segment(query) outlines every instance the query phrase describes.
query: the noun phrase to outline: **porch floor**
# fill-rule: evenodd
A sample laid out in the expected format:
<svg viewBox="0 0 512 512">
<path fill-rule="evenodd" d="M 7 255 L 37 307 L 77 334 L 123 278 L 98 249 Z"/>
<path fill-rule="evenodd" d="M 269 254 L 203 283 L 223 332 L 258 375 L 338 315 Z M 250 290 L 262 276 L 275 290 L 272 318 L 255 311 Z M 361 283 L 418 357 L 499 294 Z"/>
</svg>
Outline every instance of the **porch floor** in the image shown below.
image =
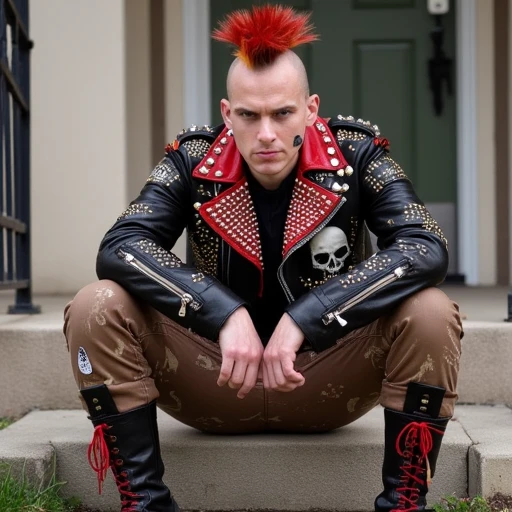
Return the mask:
<svg viewBox="0 0 512 512">
<path fill-rule="evenodd" d="M 503 322 L 507 315 L 507 294 L 512 288 L 504 286 L 481 286 L 475 287 L 451 284 L 441 286 L 447 295 L 458 303 L 464 320 L 482 322 Z M 0 326 L 14 327 L 22 322 L 25 327 L 48 327 L 62 324 L 63 310 L 67 302 L 71 299 L 73 295 L 34 295 L 34 304 L 41 306 L 42 310 L 41 314 L 35 315 L 7 315 L 8 306 L 14 303 L 14 292 L 1 291 L 0 296 Z"/>
</svg>

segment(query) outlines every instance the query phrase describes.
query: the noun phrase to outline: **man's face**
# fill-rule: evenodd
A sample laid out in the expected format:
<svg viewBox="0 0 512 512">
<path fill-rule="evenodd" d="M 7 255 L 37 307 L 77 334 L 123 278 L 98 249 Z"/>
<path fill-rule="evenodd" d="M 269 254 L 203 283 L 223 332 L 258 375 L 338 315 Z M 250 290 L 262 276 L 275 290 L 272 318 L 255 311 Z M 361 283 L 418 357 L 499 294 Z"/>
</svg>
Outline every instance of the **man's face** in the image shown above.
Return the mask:
<svg viewBox="0 0 512 512">
<path fill-rule="evenodd" d="M 237 147 L 254 177 L 265 187 L 271 189 L 276 188 L 291 171 L 297 162 L 299 148 L 293 145 L 294 138 L 298 135 L 304 138 L 305 129 L 314 123 L 317 117 L 319 101 L 317 95 L 306 97 L 305 87 L 296 68 L 287 61 L 278 61 L 273 65 L 260 70 L 251 70 L 241 63 L 234 68 L 230 77 L 230 99 L 221 101 L 221 110 L 226 126 L 232 129 Z"/>
</svg>

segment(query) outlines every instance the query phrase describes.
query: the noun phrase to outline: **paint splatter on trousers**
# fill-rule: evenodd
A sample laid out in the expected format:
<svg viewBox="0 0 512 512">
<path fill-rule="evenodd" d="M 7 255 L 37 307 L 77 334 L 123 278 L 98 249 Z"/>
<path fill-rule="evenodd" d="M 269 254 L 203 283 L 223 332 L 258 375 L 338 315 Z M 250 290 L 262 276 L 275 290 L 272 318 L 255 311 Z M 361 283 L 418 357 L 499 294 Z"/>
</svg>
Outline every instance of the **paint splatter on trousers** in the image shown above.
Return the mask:
<svg viewBox="0 0 512 512">
<path fill-rule="evenodd" d="M 269 431 L 304 432 L 328 431 L 353 422 L 378 404 L 396 410 L 402 410 L 408 383 L 414 381 L 446 388 L 440 416 L 452 416 L 457 396 L 456 389 L 461 347 L 462 326 L 457 305 L 438 289 L 430 288 L 411 296 L 390 314 L 352 332 L 338 341 L 336 345 L 320 353 L 307 350 L 298 353 L 295 368 L 305 376 L 305 385 L 288 394 L 264 389 L 260 381 L 244 400 L 236 398 L 236 390 L 217 385 L 222 358 L 218 344 L 187 330 L 146 304 L 139 302 L 115 282 L 103 280 L 84 287 L 66 307 L 64 329 L 76 382 L 80 389 L 106 383 L 120 412 L 127 411 L 156 399 L 160 408 L 181 422 L 203 431 L 223 433 L 249 433 Z"/>
</svg>

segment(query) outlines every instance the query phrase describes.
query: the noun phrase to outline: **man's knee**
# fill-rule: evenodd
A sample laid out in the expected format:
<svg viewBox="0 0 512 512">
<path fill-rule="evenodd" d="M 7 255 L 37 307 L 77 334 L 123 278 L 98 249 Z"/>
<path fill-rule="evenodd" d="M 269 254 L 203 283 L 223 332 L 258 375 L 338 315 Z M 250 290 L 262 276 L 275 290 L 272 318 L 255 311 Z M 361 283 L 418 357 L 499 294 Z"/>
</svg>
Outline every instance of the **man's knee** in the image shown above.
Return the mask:
<svg viewBox="0 0 512 512">
<path fill-rule="evenodd" d="M 419 329 L 423 329 L 427 332 L 431 332 L 439 329 L 445 333 L 449 330 L 460 333 L 462 328 L 458 305 L 454 302 L 440 289 L 431 287 L 423 290 L 406 299 L 396 312 L 400 317 L 410 319 Z"/>
<path fill-rule="evenodd" d="M 87 285 L 79 291 L 70 303 L 66 306 L 64 314 L 64 332 L 67 336 L 73 332 L 80 331 L 90 335 L 97 328 L 104 327 L 112 318 L 112 313 L 121 308 L 128 302 L 133 301 L 133 298 L 118 284 L 109 280 L 102 280 Z"/>
</svg>

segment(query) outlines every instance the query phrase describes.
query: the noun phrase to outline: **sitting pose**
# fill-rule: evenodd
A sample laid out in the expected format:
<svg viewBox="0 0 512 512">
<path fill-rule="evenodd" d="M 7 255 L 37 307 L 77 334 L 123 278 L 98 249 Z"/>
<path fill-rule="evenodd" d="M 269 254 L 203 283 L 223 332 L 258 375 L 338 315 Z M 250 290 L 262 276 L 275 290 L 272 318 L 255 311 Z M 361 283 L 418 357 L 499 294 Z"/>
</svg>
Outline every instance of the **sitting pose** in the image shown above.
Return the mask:
<svg viewBox="0 0 512 512">
<path fill-rule="evenodd" d="M 389 154 L 389 144 L 374 125 L 349 116 L 319 117 L 319 96 L 310 92 L 304 64 L 290 48 L 316 40 L 308 16 L 281 6 L 265 6 L 232 13 L 213 34 L 215 38 L 238 47 L 227 77 L 227 99 L 221 100 L 222 126 L 185 129 L 169 146 L 139 195 L 120 216 L 101 242 L 97 263 L 98 281 L 83 288 L 65 310 L 65 328 L 75 379 L 95 430 L 89 458 L 101 481 L 110 465 L 121 495 L 122 510 L 156 512 L 179 510 L 163 478 L 155 407 L 197 430 L 220 433 L 323 432 L 348 425 L 379 404 L 385 408 L 385 447 L 382 493 L 375 499 L 376 512 L 422 510 L 445 429 L 454 409 L 462 330 L 457 306 L 435 287 L 443 281 L 448 267 L 447 240 L 415 192 L 405 173 Z M 192 261 L 183 262 L 171 251 L 186 228 Z M 372 251 L 369 230 L 377 237 L 378 252 Z"/>
</svg>

